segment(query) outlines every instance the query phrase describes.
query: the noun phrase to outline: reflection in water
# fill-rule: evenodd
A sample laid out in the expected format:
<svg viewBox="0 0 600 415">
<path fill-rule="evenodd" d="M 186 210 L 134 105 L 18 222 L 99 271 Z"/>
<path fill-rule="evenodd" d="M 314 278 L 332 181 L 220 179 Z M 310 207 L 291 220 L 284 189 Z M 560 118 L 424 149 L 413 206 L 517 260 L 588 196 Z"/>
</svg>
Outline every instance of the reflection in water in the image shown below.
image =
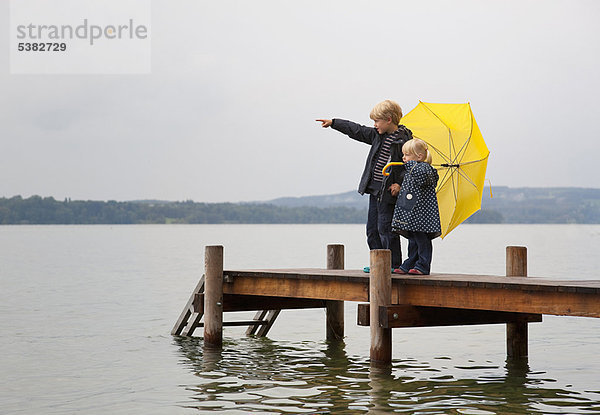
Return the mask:
<svg viewBox="0 0 600 415">
<path fill-rule="evenodd" d="M 440 357 L 431 362 L 421 362 L 409 359 L 394 361 L 390 367 L 371 368 L 367 357 L 347 356 L 343 342 L 285 342 L 253 337 L 238 339 L 225 339 L 222 351 L 204 349 L 202 339 L 174 337 L 183 358 L 180 362 L 196 374 L 197 382 L 193 385 L 183 385 L 190 393 L 190 401 L 184 405 L 204 412 L 212 411 L 230 414 L 255 413 L 336 413 L 357 413 L 380 414 L 395 412 L 428 414 L 439 413 L 462 414 L 599 413 L 600 409 L 598 395 L 591 392 L 587 394 L 545 387 L 553 379 L 543 379 L 543 373 L 531 373 L 527 359 L 508 359 L 504 367 L 489 364 L 468 366 L 453 366 L 450 358 Z"/>
</svg>

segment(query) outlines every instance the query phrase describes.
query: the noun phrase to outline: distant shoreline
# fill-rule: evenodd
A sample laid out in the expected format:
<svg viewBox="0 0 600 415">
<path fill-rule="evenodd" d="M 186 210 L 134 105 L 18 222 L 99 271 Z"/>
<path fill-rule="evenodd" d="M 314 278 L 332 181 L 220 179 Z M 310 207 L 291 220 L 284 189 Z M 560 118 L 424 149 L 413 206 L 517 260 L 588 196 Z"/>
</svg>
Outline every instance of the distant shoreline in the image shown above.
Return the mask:
<svg viewBox="0 0 600 415">
<path fill-rule="evenodd" d="M 352 190 L 341 194 L 277 199 L 261 202 L 221 203 L 204 203 L 191 201 L 175 202 L 151 200 L 119 202 L 115 201 L 73 201 L 69 199 L 59 201 L 51 197 L 32 196 L 28 198 L 17 196 L 0 198 L 0 224 L 9 225 L 29 224 L 34 225 L 51 224 L 244 224 L 363 224 L 366 219 L 366 198 Z M 483 193 L 482 209 L 471 216 L 465 223 L 508 224 L 600 224 L 600 189 L 578 188 L 521 188 L 493 187 L 493 198 L 486 188 Z"/>
</svg>

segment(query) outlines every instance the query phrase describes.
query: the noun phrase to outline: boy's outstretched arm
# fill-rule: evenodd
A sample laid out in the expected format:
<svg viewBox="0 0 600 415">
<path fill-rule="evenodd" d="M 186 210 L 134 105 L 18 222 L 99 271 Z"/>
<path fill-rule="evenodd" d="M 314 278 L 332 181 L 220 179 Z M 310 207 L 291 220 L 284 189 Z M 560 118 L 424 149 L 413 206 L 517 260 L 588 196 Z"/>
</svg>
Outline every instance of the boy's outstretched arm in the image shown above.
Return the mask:
<svg viewBox="0 0 600 415">
<path fill-rule="evenodd" d="M 337 119 L 317 119 L 316 121 L 321 123 L 323 128 L 331 127 L 336 130 L 341 132 L 351 138 L 364 143 L 372 144 L 374 137 L 378 135 L 377 130 L 372 127 L 367 127 L 347 120 Z"/>
<path fill-rule="evenodd" d="M 332 124 L 332 120 L 330 119 L 318 119 L 315 121 L 323 123 L 322 124 L 322 127 L 325 128 L 327 128 L 331 126 Z"/>
</svg>

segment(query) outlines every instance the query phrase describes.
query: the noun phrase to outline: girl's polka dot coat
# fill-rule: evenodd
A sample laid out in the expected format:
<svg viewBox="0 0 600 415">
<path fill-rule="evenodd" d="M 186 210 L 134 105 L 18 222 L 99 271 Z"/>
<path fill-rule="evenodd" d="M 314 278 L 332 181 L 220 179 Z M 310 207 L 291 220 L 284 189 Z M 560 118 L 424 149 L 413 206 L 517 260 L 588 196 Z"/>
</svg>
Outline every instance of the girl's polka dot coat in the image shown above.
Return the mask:
<svg viewBox="0 0 600 415">
<path fill-rule="evenodd" d="M 441 235 L 441 228 L 439 216 L 439 210 L 435 190 L 439 177 L 437 172 L 430 164 L 423 162 L 409 161 L 405 163 L 406 172 L 395 209 L 392 224 L 393 231 L 407 237 L 406 231 L 426 232 L 431 239 Z"/>
</svg>

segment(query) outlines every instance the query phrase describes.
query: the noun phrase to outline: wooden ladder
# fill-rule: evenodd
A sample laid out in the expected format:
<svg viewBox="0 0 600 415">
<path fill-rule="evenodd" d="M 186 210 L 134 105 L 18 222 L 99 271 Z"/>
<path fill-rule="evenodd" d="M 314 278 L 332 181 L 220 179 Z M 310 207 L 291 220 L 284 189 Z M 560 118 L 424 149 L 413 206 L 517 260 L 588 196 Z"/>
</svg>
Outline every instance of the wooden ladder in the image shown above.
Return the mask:
<svg viewBox="0 0 600 415">
<path fill-rule="evenodd" d="M 203 305 L 203 300 L 205 281 L 205 276 L 203 275 L 194 290 L 173 328 L 171 332 L 171 335 L 192 336 L 195 329 L 204 325 L 201 321 L 204 314 Z M 223 326 L 247 326 L 246 335 L 256 335 L 260 337 L 265 337 L 268 333 L 282 309 L 274 309 L 272 310 L 262 310 L 258 311 L 252 320 L 223 322 Z"/>
</svg>

